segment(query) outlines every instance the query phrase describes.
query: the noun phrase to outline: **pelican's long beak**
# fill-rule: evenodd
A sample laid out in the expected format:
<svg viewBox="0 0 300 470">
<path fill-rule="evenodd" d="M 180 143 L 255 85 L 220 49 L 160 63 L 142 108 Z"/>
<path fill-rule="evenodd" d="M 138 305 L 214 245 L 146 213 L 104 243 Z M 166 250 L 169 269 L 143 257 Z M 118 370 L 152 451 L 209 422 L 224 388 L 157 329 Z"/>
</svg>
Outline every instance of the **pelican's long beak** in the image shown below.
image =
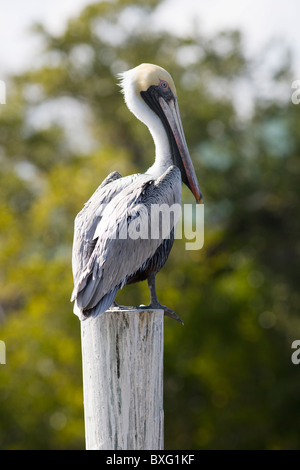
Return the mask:
<svg viewBox="0 0 300 470">
<path fill-rule="evenodd" d="M 162 109 L 167 120 L 175 140 L 181 159 L 189 186 L 195 198 L 197 203 L 201 203 L 202 199 L 203 199 L 202 195 L 197 178 L 190 155 L 188 149 L 183 129 L 178 106 L 176 98 L 173 98 L 167 101 L 162 97 L 159 97 L 159 103 Z"/>
</svg>

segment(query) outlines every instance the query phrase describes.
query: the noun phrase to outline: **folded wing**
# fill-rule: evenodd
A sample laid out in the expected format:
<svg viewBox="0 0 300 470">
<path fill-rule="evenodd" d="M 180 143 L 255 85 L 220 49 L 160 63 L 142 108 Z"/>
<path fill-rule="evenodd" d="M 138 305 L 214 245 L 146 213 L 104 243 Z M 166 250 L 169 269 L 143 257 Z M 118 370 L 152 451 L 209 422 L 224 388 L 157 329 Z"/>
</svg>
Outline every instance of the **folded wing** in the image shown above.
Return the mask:
<svg viewBox="0 0 300 470">
<path fill-rule="evenodd" d="M 151 237 L 151 209 L 153 205 L 160 206 L 164 204 L 168 207 L 181 202 L 181 176 L 178 167 L 172 166 L 159 178 L 155 181 L 150 175 L 142 174 L 123 178 L 118 174 L 113 174 L 108 177 L 97 190 L 76 218 L 73 248 L 73 259 L 74 289 L 71 300 L 75 300 L 74 311 L 81 319 L 102 314 L 112 303 L 119 288 L 123 287 L 129 278 L 134 275 L 148 259 L 152 257 L 167 235 L 174 229 L 175 219 L 170 221 L 170 229 L 168 234 L 156 231 L 156 237 Z"/>
</svg>

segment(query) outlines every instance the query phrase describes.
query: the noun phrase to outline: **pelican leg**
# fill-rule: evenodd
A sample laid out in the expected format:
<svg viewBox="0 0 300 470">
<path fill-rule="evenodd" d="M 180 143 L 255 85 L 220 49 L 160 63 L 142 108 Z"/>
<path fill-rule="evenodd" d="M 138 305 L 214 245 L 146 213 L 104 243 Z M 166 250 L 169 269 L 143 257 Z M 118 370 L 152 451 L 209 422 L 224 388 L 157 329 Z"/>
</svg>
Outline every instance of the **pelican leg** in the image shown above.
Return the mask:
<svg viewBox="0 0 300 470">
<path fill-rule="evenodd" d="M 177 321 L 183 324 L 185 324 L 183 322 L 174 311 L 165 306 L 161 305 L 158 300 L 156 292 L 155 281 L 155 275 L 150 275 L 147 281 L 150 293 L 150 304 L 147 306 L 141 306 L 142 308 L 155 309 L 160 309 L 164 310 L 164 314 Z"/>
<path fill-rule="evenodd" d="M 160 304 L 157 297 L 155 282 L 156 281 L 155 276 L 156 275 L 150 275 L 147 281 L 150 293 L 150 305 L 156 306 L 160 306 Z"/>
</svg>

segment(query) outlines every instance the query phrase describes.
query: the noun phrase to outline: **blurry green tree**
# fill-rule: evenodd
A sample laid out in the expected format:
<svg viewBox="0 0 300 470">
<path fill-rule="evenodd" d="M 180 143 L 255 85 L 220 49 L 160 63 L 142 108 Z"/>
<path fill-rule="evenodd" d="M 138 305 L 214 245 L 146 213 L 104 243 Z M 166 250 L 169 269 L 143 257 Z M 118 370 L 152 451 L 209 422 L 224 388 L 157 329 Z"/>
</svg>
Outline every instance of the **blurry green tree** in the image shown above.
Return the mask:
<svg viewBox="0 0 300 470">
<path fill-rule="evenodd" d="M 6 342 L 7 364 L 0 367 L 0 449 L 84 449 L 84 439 L 79 322 L 73 314 L 69 300 L 72 289 L 71 250 L 74 217 L 107 174 L 116 169 L 124 174 L 145 170 L 152 162 L 154 149 L 149 132 L 126 110 L 116 82 L 116 73 L 144 62 L 158 63 L 174 76 L 187 139 L 205 199 L 205 247 L 200 251 L 184 251 L 184 241 L 177 240 L 165 269 L 158 275 L 158 294 L 162 302 L 173 308 L 185 321 L 184 328 L 167 319 L 165 333 L 165 442 L 168 449 L 300 448 L 298 416 L 300 409 L 299 369 L 291 362 L 291 342 L 300 337 L 299 306 L 299 230 L 300 110 L 288 100 L 272 98 L 264 99 L 252 87 L 253 65 L 244 58 L 240 33 L 225 32 L 212 38 L 202 37 L 196 24 L 184 37 L 154 27 L 162 1 L 115 0 L 87 6 L 78 17 L 70 20 L 61 36 L 53 36 L 40 25 L 35 27 L 44 47 L 39 60 L 25 72 L 11 78 L 7 88 L 7 104 L 0 107 L 0 262 L 0 294 L 1 340 Z M 236 105 L 236 92 L 244 82 L 250 83 L 253 94 L 253 113 L 242 118 Z M 116 299 L 122 303 L 145 303 L 148 299 L 147 287 L 143 283 L 123 289 Z M 290 88 L 290 66 L 279 63 L 269 86 Z M 184 192 L 185 203 L 193 200 L 188 192 Z"/>
</svg>

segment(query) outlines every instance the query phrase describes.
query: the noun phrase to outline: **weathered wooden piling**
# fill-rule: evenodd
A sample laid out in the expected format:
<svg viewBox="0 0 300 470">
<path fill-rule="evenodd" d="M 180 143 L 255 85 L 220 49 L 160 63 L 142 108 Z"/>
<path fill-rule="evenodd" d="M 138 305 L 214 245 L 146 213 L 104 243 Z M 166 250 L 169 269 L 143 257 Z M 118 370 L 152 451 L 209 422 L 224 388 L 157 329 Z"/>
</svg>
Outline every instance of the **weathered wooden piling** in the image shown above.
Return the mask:
<svg viewBox="0 0 300 470">
<path fill-rule="evenodd" d="M 163 409 L 163 346 L 164 314 L 163 310 L 124 309 L 117 309 L 108 311 L 96 318 L 91 318 L 81 323 L 85 427 L 86 449 L 117 450 L 162 450 L 164 438 L 163 427 L 164 420 Z"/>
</svg>

